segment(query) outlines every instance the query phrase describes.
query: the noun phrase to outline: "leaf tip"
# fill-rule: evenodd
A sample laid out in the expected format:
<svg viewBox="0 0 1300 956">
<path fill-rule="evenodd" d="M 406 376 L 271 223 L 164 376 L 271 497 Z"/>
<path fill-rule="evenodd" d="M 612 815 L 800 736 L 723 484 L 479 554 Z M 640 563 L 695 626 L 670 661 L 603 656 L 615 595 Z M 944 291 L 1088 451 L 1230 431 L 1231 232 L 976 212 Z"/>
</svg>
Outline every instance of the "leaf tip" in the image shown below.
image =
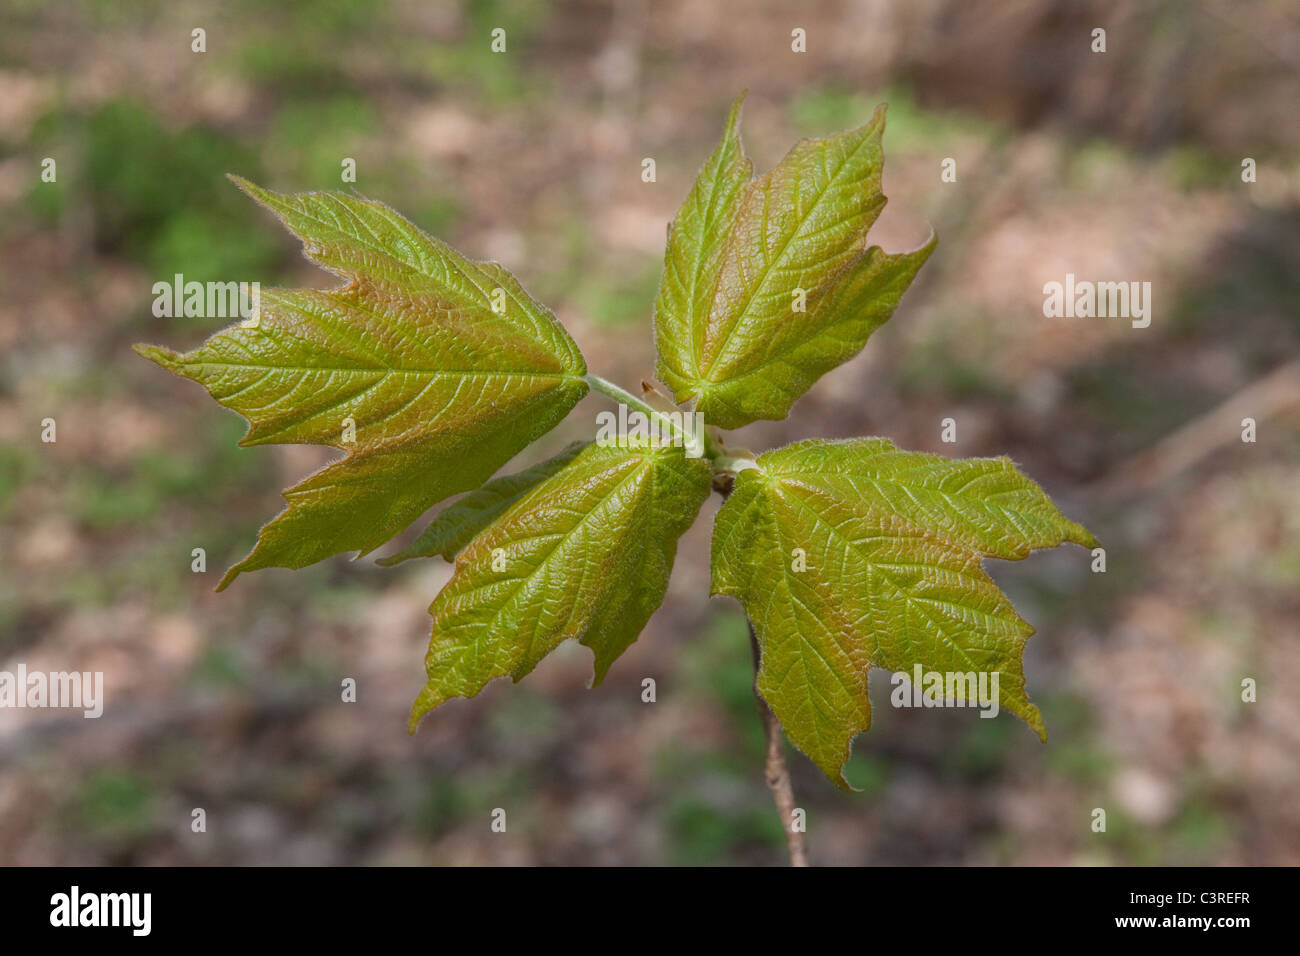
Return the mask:
<svg viewBox="0 0 1300 956">
<path fill-rule="evenodd" d="M 743 89 L 733 102 L 729 112 L 726 129 L 727 128 L 728 135 L 738 128 L 743 108 L 744 103 L 749 93 L 749 89 Z"/>
<path fill-rule="evenodd" d="M 280 198 L 277 193 L 262 187 L 242 177 L 232 173 L 227 173 L 227 178 L 249 197 L 259 204 L 280 215 L 276 200 Z"/>
<path fill-rule="evenodd" d="M 1036 733 L 1042 743 L 1046 744 L 1048 736 L 1046 725 L 1041 712 L 1037 706 L 1025 699 L 1025 703 L 1028 712 L 1016 714 Z"/>
<path fill-rule="evenodd" d="M 1067 540 L 1071 541 L 1089 549 L 1102 547 L 1099 541 L 1092 532 L 1082 525 L 1077 523 L 1072 523 L 1071 535 Z"/>
<path fill-rule="evenodd" d="M 852 784 L 844 774 L 844 769 L 851 754 L 851 742 L 845 749 L 843 754 L 835 756 L 828 763 L 820 759 L 813 760 L 830 782 L 843 792 L 848 793 L 861 793 L 863 789 Z"/>
<path fill-rule="evenodd" d="M 266 190 L 258 186 L 247 179 L 234 173 L 226 173 L 227 178 L 242 191 L 254 198 L 260 198 L 260 196 L 266 194 Z"/>
<path fill-rule="evenodd" d="M 592 677 L 588 684 L 588 689 L 594 689 L 602 684 L 617 655 L 602 655 L 598 647 L 592 647 L 594 657 Z"/>
<path fill-rule="evenodd" d="M 426 683 L 413 704 L 408 719 L 408 735 L 415 735 L 424 717 L 440 703 L 435 691 L 433 691 L 430 684 Z"/>
<path fill-rule="evenodd" d="M 180 354 L 166 348 L 145 343 L 137 343 L 132 346 L 133 351 L 160 366 L 169 370 L 175 370 L 179 364 Z"/>
<path fill-rule="evenodd" d="M 927 239 L 917 247 L 905 254 L 915 255 L 919 254 L 923 255 L 922 263 L 927 259 L 937 246 L 938 242 L 938 236 L 932 224 L 929 227 L 930 231 Z"/>
</svg>

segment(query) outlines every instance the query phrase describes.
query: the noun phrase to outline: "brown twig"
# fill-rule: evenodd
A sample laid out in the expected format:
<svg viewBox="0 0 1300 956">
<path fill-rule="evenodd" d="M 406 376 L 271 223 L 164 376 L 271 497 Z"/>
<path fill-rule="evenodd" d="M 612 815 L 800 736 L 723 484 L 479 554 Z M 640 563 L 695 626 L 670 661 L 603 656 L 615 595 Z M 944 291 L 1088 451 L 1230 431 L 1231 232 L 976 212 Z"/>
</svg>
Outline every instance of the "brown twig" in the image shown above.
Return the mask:
<svg viewBox="0 0 1300 956">
<path fill-rule="evenodd" d="M 793 826 L 796 807 L 795 797 L 784 754 L 784 743 L 780 723 L 758 691 L 757 684 L 761 652 L 753 625 L 747 619 L 755 672 L 754 692 L 760 719 L 764 728 L 767 748 L 765 767 L 766 782 L 773 795 L 785 831 L 791 867 L 808 867 L 809 863 L 804 832 L 795 830 Z"/>
</svg>

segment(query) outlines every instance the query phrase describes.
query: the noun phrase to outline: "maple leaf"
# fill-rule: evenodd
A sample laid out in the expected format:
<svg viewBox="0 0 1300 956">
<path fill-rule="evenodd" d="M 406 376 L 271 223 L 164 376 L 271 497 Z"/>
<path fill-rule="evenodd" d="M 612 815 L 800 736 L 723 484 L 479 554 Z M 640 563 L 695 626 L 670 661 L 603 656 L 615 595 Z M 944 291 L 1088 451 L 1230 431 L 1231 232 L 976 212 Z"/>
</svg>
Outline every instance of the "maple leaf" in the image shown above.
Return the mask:
<svg viewBox="0 0 1300 956">
<path fill-rule="evenodd" d="M 489 680 L 509 674 L 517 682 L 564 639 L 576 638 L 595 652 L 593 685 L 599 683 L 615 659 L 633 642 L 665 595 L 679 537 L 692 523 L 710 491 L 711 471 L 705 460 L 686 458 L 682 447 L 624 447 L 590 444 L 512 503 L 457 554 L 453 576 L 428 609 L 434 621 L 426 663 L 428 680 L 411 711 L 412 732 L 423 715 L 452 697 L 474 697 Z"/>
<path fill-rule="evenodd" d="M 670 229 L 664 271 L 654 311 L 659 376 L 681 403 L 692 399 L 711 424 L 732 429 L 759 419 L 783 419 L 794 401 L 824 373 L 857 354 L 875 329 L 888 320 L 906 288 L 937 244 L 934 235 L 917 250 L 893 255 L 866 244 L 866 234 L 887 202 L 881 190 L 885 109 L 879 106 L 868 125 L 831 137 L 801 140 L 773 170 L 756 180 L 741 145 L 738 128 L 742 97 L 732 108 L 722 141 L 705 165 Z"/>
<path fill-rule="evenodd" d="M 789 739 L 839 785 L 853 735 L 869 728 L 868 670 L 876 666 L 910 675 L 918 663 L 926 672 L 999 672 L 999 705 L 1022 718 L 1045 739 L 1042 717 L 1026 696 L 1021 659 L 1025 642 L 1033 632 L 982 568 L 981 557 L 1021 559 L 1031 551 L 1071 541 L 1092 548 L 1097 542 L 1085 528 L 1065 518 L 1042 491 L 1006 458 L 954 460 L 931 454 L 900 451 L 885 438 L 842 441 L 807 440 L 762 454 L 754 467 L 741 472 L 714 525 L 711 592 L 738 597 L 755 629 L 762 654 L 757 688 L 781 722 Z"/>
<path fill-rule="evenodd" d="M 384 204 L 340 193 L 277 194 L 233 177 L 243 190 L 271 210 L 303 241 L 305 255 L 348 281 L 335 290 L 269 290 L 261 293 L 259 313 L 182 355 L 156 346 L 137 346 L 137 351 L 175 373 L 201 383 L 218 402 L 246 416 L 251 426 L 240 444 L 297 443 L 332 445 L 349 453 L 283 493 L 288 507 L 262 529 L 254 550 L 226 573 L 218 591 L 242 572 L 272 566 L 299 568 L 344 551 L 371 552 L 445 497 L 477 487 L 520 450 L 557 424 L 587 392 L 584 359 L 563 326 L 498 263 L 471 261 L 420 230 Z"/>
</svg>

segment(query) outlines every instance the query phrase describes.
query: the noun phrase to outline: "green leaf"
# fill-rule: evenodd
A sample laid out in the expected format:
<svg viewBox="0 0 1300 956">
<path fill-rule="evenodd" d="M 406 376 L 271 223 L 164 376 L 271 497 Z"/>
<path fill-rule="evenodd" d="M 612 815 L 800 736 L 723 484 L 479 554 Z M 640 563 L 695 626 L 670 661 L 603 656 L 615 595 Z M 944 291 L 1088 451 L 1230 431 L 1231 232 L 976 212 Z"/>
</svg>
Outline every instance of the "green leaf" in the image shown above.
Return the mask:
<svg viewBox="0 0 1300 956">
<path fill-rule="evenodd" d="M 878 666 L 911 676 L 916 663 L 928 672 L 999 672 L 999 705 L 1022 718 L 1045 739 L 1042 717 L 1025 693 L 1021 658 L 1025 641 L 1033 632 L 982 568 L 981 557 L 1021 559 L 1032 549 L 1054 547 L 1068 540 L 1092 548 L 1097 542 L 1085 528 L 1065 518 L 1037 485 L 1018 472 L 1008 458 L 954 460 L 931 454 L 902 452 L 885 439 L 804 441 L 761 455 L 756 469 L 742 470 L 714 525 L 711 592 L 735 596 L 744 605 L 762 647 L 758 689 L 781 722 L 790 740 L 839 785 L 853 735 L 869 728 L 868 670 Z"/>
<path fill-rule="evenodd" d="M 870 123 L 858 129 L 821 139 L 801 140 L 773 171 L 755 180 L 741 147 L 738 130 L 740 103 L 736 101 L 722 142 L 705 166 L 671 228 L 655 315 L 659 376 L 681 403 L 693 398 L 709 423 L 732 429 L 759 419 L 783 419 L 791 406 L 821 375 L 857 354 L 877 327 L 886 321 L 937 241 L 933 236 L 917 250 L 893 255 L 866 244 L 866 233 L 887 202 L 881 191 L 885 107 L 878 107 Z"/>
<path fill-rule="evenodd" d="M 679 402 L 692 396 L 691 386 L 699 379 L 698 356 L 702 347 L 704 326 L 718 282 L 723 256 L 746 183 L 752 178 L 752 164 L 744 155 L 738 128 L 744 95 L 733 104 L 722 140 L 697 177 L 696 182 L 669 228 L 664 268 L 655 305 L 653 321 L 658 352 L 658 375 L 677 395 Z"/>
<path fill-rule="evenodd" d="M 517 682 L 564 639 L 576 638 L 594 651 L 594 684 L 602 680 L 610 665 L 636 638 L 666 593 L 678 537 L 689 527 L 710 490 L 710 470 L 705 460 L 686 458 L 681 447 L 631 448 L 600 444 L 586 446 L 570 462 L 510 506 L 493 524 L 473 538 L 456 558 L 453 578 L 431 603 L 432 633 L 426 664 L 428 681 L 410 712 L 412 732 L 424 714 L 453 697 L 473 697 L 492 679 L 509 674 Z"/>
<path fill-rule="evenodd" d="M 245 192 L 272 210 L 303 240 L 305 255 L 348 281 L 332 291 L 272 290 L 261 292 L 259 315 L 218 333 L 192 352 L 181 354 L 153 346 L 137 346 L 137 351 L 175 373 L 201 383 L 217 401 L 245 416 L 251 424 L 241 444 L 303 443 L 335 446 L 349 453 L 283 493 L 289 506 L 261 530 L 255 549 L 223 577 L 219 591 L 242 572 L 272 566 L 299 568 L 344 551 L 370 552 L 447 496 L 477 487 L 522 448 L 557 424 L 587 391 L 584 359 L 563 327 L 499 263 L 471 261 L 420 230 L 383 204 L 340 193 L 275 194 L 236 178 Z"/>
<path fill-rule="evenodd" d="M 519 472 L 493 479 L 441 512 L 410 546 L 390 556 L 377 561 L 379 565 L 392 566 L 412 558 L 440 555 L 450 561 L 476 535 L 494 521 L 511 506 L 543 480 L 550 477 L 570 462 L 589 443 L 573 442 L 557 455 Z"/>
</svg>

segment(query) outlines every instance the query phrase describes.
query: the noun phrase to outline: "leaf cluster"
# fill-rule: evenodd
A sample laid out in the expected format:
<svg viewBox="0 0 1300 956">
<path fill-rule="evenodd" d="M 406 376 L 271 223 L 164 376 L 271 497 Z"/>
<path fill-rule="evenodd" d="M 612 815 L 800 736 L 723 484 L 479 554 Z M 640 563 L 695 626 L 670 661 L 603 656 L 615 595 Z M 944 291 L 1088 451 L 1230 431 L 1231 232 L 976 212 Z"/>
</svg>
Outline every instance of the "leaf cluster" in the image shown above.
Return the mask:
<svg viewBox="0 0 1300 956">
<path fill-rule="evenodd" d="M 432 602 L 425 685 L 411 711 L 411 726 L 449 698 L 474 696 L 494 677 L 522 678 L 562 641 L 574 637 L 593 651 L 595 683 L 640 633 L 665 596 L 677 546 L 714 486 L 726 491 L 713 533 L 711 590 L 740 600 L 762 648 L 758 688 L 794 744 L 839 784 L 852 737 L 869 726 L 868 670 L 998 671 L 1000 704 L 1044 735 L 1042 718 L 1025 694 L 1020 654 L 1032 630 L 983 570 L 982 558 L 1023 559 L 1031 549 L 1096 542 L 1005 458 L 956 460 L 899 450 L 885 438 L 805 441 L 757 455 L 729 447 L 720 430 L 781 417 L 823 374 L 855 356 L 891 313 L 936 244 L 894 254 L 868 244 L 866 235 L 882 209 L 884 106 L 861 128 L 796 144 L 776 168 L 756 178 L 741 145 L 739 100 L 670 229 L 654 317 L 658 376 L 676 401 L 708 422 L 701 457 L 694 457 L 672 403 L 634 396 L 589 373 L 579 348 L 554 315 L 498 263 L 470 260 L 380 203 L 338 192 L 280 194 L 234 179 L 302 241 L 305 255 L 344 282 L 330 291 L 272 289 L 261 294 L 256 313 L 186 353 L 137 345 L 144 357 L 195 382 L 250 423 L 242 444 L 303 443 L 334 446 L 346 454 L 285 491 L 286 508 L 261 529 L 254 549 L 226 573 L 219 590 L 245 572 L 268 567 L 300 568 L 342 552 L 370 553 L 436 505 L 464 491 L 407 546 L 380 564 L 439 555 L 455 564 L 451 580 Z M 656 437 L 579 443 L 518 473 L 492 478 L 503 465 L 558 424 L 593 387 L 662 426 Z"/>
</svg>

